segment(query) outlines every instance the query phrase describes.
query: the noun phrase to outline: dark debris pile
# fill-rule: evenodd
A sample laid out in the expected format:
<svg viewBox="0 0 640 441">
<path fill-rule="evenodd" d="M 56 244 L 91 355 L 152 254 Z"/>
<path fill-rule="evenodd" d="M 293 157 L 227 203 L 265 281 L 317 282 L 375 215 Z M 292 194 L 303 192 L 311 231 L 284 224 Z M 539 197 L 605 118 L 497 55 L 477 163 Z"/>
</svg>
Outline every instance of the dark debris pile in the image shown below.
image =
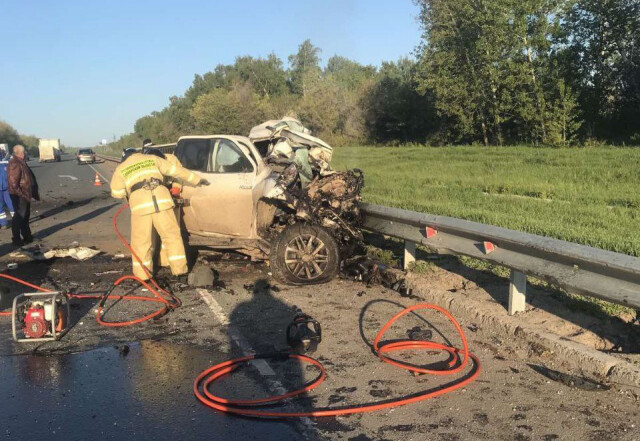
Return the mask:
<svg viewBox="0 0 640 441">
<path fill-rule="evenodd" d="M 398 292 L 403 296 L 411 296 L 412 292 L 406 282 L 405 275 L 402 271 L 389 267 L 378 261 L 367 256 L 357 256 L 343 260 L 341 268 L 341 276 L 346 279 L 365 282 L 367 286 L 381 285 Z"/>
</svg>

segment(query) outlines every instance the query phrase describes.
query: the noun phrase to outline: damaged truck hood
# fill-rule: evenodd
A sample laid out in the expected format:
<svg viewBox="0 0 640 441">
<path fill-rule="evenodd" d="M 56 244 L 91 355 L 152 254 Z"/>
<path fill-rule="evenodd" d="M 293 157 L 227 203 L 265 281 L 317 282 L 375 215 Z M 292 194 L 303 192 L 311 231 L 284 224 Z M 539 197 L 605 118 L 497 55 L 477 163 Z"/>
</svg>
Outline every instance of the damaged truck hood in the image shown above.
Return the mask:
<svg viewBox="0 0 640 441">
<path fill-rule="evenodd" d="M 312 148 L 317 147 L 322 149 L 330 160 L 333 152 L 333 148 L 322 140 L 311 135 L 309 131 L 297 120 L 293 118 L 285 118 L 278 120 L 270 120 L 252 128 L 249 134 L 250 140 L 255 143 L 277 137 L 285 137 L 294 146 Z"/>
</svg>

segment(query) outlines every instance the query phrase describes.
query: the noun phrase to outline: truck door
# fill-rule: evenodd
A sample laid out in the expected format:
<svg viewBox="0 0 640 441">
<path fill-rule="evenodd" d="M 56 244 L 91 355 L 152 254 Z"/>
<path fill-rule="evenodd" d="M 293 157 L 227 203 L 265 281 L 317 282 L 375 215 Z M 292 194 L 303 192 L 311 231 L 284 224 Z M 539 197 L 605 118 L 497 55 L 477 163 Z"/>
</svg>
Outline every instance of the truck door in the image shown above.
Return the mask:
<svg viewBox="0 0 640 441">
<path fill-rule="evenodd" d="M 185 222 L 187 229 L 194 232 L 211 233 L 228 236 L 250 237 L 254 216 L 253 190 L 256 180 L 257 166 L 245 151 L 231 140 L 222 138 L 210 139 L 210 144 L 204 149 L 207 153 L 191 164 L 181 158 L 181 162 L 186 166 L 190 165 L 210 182 L 210 186 L 196 187 L 184 187 L 183 194 L 184 199 L 188 201 L 189 206 L 185 208 Z"/>
</svg>

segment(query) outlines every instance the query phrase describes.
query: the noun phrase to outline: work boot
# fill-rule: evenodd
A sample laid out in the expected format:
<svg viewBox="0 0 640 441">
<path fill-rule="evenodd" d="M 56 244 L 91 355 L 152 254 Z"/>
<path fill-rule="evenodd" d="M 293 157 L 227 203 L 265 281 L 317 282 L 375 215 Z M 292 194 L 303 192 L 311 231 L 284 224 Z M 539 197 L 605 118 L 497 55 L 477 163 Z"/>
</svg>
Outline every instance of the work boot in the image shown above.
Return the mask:
<svg viewBox="0 0 640 441">
<path fill-rule="evenodd" d="M 21 239 L 14 239 L 16 238 L 12 239 L 12 244 L 15 246 L 20 247 L 24 245 L 24 241 Z"/>
</svg>

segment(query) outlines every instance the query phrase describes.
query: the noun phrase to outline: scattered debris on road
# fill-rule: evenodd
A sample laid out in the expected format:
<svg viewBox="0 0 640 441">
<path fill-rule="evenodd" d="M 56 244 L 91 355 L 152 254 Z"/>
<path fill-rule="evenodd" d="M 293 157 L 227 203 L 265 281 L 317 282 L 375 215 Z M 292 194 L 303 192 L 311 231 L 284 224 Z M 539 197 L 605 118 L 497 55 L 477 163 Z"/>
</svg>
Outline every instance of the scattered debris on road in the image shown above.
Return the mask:
<svg viewBox="0 0 640 441">
<path fill-rule="evenodd" d="M 55 257 L 61 258 L 65 257 L 69 257 L 73 258 L 77 260 L 86 260 L 91 258 L 95 256 L 102 251 L 86 247 L 75 247 L 73 248 L 64 248 L 54 249 L 47 251 L 43 253 L 45 258 L 49 259 Z"/>
<path fill-rule="evenodd" d="M 24 249 L 10 253 L 9 257 L 18 259 L 40 261 L 48 260 L 54 258 L 59 258 L 70 257 L 77 260 L 87 260 L 99 254 L 102 251 L 91 248 L 80 246 L 68 248 L 54 248 L 43 252 L 40 248 Z"/>
<path fill-rule="evenodd" d="M 110 274 L 118 274 L 124 272 L 121 270 L 109 270 L 111 271 L 106 271 L 97 273 L 93 273 L 97 276 L 100 276 Z"/>
</svg>

